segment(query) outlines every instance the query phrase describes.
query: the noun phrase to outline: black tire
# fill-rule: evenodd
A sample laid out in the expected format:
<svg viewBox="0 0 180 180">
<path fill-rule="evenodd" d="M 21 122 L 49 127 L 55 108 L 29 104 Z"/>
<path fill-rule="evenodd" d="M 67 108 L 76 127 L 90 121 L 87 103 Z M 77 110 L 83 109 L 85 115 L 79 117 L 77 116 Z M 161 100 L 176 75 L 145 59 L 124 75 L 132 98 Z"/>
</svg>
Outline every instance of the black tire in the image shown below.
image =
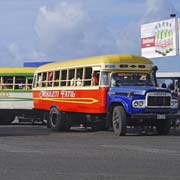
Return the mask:
<svg viewBox="0 0 180 180">
<path fill-rule="evenodd" d="M 63 116 L 61 112 L 55 107 L 53 107 L 50 109 L 49 116 L 49 125 L 51 129 L 51 130 L 56 131 L 62 131 L 63 129 Z"/>
<path fill-rule="evenodd" d="M 113 129 L 116 135 L 121 136 L 122 136 L 126 135 L 127 123 L 127 118 L 124 108 L 121 106 L 115 106 L 113 110 L 112 117 L 112 121 Z"/>
<path fill-rule="evenodd" d="M 163 120 L 159 120 L 156 127 L 157 131 L 159 135 L 168 135 L 170 131 L 171 124 L 171 120 L 167 119 Z"/>
<path fill-rule="evenodd" d="M 56 107 L 52 107 L 49 113 L 49 120 L 47 124 L 49 128 L 50 127 L 53 131 L 68 131 L 71 127 L 71 121 L 68 117 L 66 113 L 62 112 L 59 111 Z"/>
</svg>

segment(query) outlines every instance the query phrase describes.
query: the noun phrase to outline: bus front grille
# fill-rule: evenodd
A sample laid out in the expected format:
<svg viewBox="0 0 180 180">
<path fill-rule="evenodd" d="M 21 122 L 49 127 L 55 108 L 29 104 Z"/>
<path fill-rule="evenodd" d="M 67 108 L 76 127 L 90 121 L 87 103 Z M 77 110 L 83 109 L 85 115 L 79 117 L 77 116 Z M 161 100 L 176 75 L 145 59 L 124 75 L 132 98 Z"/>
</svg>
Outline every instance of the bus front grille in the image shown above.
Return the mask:
<svg viewBox="0 0 180 180">
<path fill-rule="evenodd" d="M 152 93 L 147 93 L 146 99 L 147 103 L 147 107 L 158 108 L 164 108 L 168 107 L 167 108 L 171 106 L 171 94 L 166 92 L 150 92 Z"/>
<path fill-rule="evenodd" d="M 158 97 L 148 97 L 147 106 L 170 106 L 171 104 L 170 103 L 171 101 L 171 97 L 160 97 L 156 96 Z"/>
</svg>

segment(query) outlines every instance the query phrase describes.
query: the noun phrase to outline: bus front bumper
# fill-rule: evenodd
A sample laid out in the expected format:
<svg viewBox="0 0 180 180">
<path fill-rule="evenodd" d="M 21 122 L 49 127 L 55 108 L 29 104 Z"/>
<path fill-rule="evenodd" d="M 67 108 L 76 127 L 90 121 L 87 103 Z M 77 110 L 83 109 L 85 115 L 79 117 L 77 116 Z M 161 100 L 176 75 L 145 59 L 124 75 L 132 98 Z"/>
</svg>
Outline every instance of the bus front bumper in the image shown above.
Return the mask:
<svg viewBox="0 0 180 180">
<path fill-rule="evenodd" d="M 144 120 L 156 120 L 167 119 L 171 120 L 180 119 L 180 113 L 173 113 L 163 114 L 159 114 L 155 113 L 157 114 L 151 113 L 137 113 L 139 114 L 135 114 L 131 115 L 131 119 L 136 119 L 141 120 L 139 119 Z"/>
</svg>

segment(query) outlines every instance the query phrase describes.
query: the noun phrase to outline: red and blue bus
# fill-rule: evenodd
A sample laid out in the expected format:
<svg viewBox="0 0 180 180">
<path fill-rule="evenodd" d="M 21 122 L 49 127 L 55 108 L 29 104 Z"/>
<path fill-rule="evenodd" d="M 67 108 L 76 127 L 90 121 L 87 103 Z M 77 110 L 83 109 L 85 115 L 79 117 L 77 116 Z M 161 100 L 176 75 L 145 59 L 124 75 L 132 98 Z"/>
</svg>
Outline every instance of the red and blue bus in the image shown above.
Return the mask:
<svg viewBox="0 0 180 180">
<path fill-rule="evenodd" d="M 173 98 L 169 90 L 155 87 L 156 82 L 155 71 L 152 61 L 146 58 L 138 56 L 126 54 L 117 54 L 113 55 L 107 55 L 71 60 L 55 62 L 38 67 L 34 73 L 33 88 L 34 109 L 45 115 L 48 121 L 48 125 L 52 130 L 61 131 L 65 131 L 70 129 L 70 127 L 76 124 L 81 124 L 95 128 L 105 129 L 113 126 L 114 132 L 118 135 L 125 135 L 127 126 L 139 124 L 148 125 L 155 125 L 159 134 L 167 134 L 169 131 L 169 118 L 173 118 L 177 112 L 177 99 Z"/>
</svg>

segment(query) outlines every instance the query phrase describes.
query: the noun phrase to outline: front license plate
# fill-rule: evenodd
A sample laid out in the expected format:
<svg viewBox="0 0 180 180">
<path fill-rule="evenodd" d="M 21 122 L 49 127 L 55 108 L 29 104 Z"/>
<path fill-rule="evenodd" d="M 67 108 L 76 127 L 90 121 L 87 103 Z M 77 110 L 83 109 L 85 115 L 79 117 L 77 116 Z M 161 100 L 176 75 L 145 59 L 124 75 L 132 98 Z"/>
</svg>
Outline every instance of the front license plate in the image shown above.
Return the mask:
<svg viewBox="0 0 180 180">
<path fill-rule="evenodd" d="M 157 117 L 157 119 L 166 119 L 166 118 L 165 114 L 158 114 Z"/>
</svg>

